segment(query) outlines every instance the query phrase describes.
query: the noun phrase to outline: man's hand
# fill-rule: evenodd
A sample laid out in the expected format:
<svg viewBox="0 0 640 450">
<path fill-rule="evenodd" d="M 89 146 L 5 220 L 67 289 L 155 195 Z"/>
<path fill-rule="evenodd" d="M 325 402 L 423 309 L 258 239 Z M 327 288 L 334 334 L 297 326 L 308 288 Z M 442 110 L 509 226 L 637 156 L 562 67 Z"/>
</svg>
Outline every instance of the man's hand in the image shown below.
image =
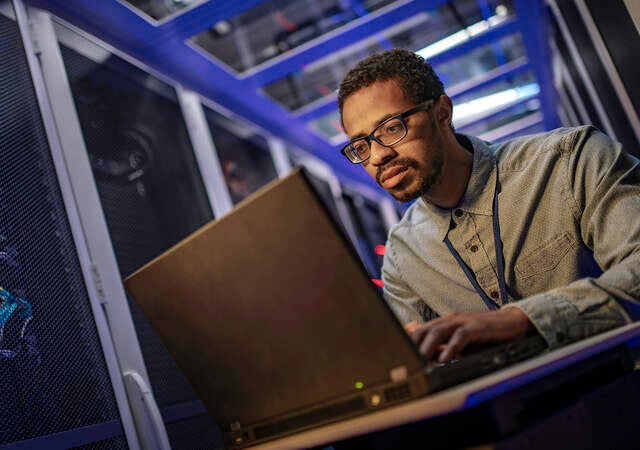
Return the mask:
<svg viewBox="0 0 640 450">
<path fill-rule="evenodd" d="M 454 313 L 420 324 L 413 322 L 405 324 L 405 329 L 410 335 L 422 354 L 429 360 L 436 359 L 440 362 L 448 362 L 455 358 L 459 358 L 462 351 L 468 344 L 478 343 L 501 342 L 523 337 L 532 326 L 526 315 L 518 308 L 505 308 L 495 311 L 471 313 Z"/>
</svg>

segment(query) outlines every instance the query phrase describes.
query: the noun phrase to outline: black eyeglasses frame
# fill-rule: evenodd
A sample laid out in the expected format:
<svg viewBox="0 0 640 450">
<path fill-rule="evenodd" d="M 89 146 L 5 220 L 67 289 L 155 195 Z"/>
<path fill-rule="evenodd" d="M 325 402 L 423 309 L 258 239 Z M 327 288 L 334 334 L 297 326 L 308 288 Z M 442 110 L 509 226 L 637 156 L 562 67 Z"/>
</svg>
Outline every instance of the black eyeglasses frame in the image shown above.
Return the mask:
<svg viewBox="0 0 640 450">
<path fill-rule="evenodd" d="M 386 119 L 375 127 L 373 131 L 367 136 L 360 137 L 352 140 L 342 147 L 340 152 L 352 163 L 357 164 L 361 164 L 367 161 L 371 155 L 371 141 L 374 141 L 384 147 L 390 147 L 396 144 L 405 138 L 408 133 L 408 129 L 404 119 L 418 112 L 430 110 L 434 103 L 434 99 L 430 99 L 421 103 L 415 107 Z M 392 143 L 386 144 L 380 141 L 374 134 L 382 127 L 389 122 L 396 119 L 400 120 L 404 128 L 404 134 Z M 347 154 L 347 151 L 350 146 L 352 147 L 354 143 L 362 140 L 366 141 L 369 147 L 369 153 L 367 157 L 361 160 L 357 161 L 352 160 Z"/>
</svg>

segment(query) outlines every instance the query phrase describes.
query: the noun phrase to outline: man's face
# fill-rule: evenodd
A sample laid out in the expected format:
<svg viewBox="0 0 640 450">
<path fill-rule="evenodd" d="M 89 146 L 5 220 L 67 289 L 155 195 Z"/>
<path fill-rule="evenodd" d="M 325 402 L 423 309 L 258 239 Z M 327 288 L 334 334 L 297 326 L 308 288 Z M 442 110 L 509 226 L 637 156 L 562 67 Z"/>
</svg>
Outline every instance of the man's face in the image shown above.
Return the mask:
<svg viewBox="0 0 640 450">
<path fill-rule="evenodd" d="M 431 111 L 421 111 L 404 119 L 408 132 L 404 139 L 390 147 L 385 147 L 374 141 L 371 142 L 371 157 L 362 164 L 366 171 L 386 190 L 396 199 L 403 202 L 412 200 L 428 192 L 440 182 L 444 156 L 442 133 Z M 406 98 L 394 80 L 377 82 L 359 90 L 347 97 L 343 106 L 343 124 L 350 139 L 369 135 L 383 120 L 418 106 Z"/>
</svg>

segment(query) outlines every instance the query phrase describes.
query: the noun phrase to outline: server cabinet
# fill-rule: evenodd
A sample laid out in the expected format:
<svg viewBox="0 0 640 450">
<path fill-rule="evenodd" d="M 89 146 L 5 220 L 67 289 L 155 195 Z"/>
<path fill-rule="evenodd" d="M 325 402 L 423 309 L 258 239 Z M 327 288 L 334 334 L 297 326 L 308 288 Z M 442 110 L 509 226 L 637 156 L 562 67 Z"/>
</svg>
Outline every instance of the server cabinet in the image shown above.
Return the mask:
<svg viewBox="0 0 640 450">
<path fill-rule="evenodd" d="M 113 449 L 139 448 L 133 431 L 123 386 L 118 373 L 108 331 L 86 263 L 85 252 L 59 153 L 52 153 L 51 143 L 56 141 L 45 130 L 46 112 L 41 109 L 31 71 L 35 61 L 33 53 L 25 49 L 31 42 L 23 40 L 27 26 L 22 3 L 0 0 L 0 156 L 2 171 L 0 179 L 0 328 L 0 384 L 2 388 L 0 415 L 0 447 L 5 448 L 54 448 Z"/>
<path fill-rule="evenodd" d="M 88 157 L 113 246 L 121 278 L 125 277 L 209 221 L 214 217 L 174 86 L 141 69 L 68 27 L 55 23 L 55 30 L 84 140 Z M 134 300 L 128 297 L 129 305 L 151 386 L 164 421 L 170 444 L 175 449 L 215 448 L 221 445 L 217 429 L 186 379 Z"/>
</svg>

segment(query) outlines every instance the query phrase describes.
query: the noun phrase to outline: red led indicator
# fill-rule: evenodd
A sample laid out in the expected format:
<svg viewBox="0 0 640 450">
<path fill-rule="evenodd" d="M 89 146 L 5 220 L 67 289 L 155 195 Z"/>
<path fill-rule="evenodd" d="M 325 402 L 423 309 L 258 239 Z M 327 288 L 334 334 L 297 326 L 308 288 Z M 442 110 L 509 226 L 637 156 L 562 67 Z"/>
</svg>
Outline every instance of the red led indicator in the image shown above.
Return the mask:
<svg viewBox="0 0 640 450">
<path fill-rule="evenodd" d="M 377 286 L 381 288 L 385 287 L 384 286 L 383 281 L 380 279 L 374 279 L 374 278 L 370 280 Z"/>
<path fill-rule="evenodd" d="M 376 245 L 374 250 L 377 255 L 384 256 L 386 250 L 385 245 Z"/>
</svg>

